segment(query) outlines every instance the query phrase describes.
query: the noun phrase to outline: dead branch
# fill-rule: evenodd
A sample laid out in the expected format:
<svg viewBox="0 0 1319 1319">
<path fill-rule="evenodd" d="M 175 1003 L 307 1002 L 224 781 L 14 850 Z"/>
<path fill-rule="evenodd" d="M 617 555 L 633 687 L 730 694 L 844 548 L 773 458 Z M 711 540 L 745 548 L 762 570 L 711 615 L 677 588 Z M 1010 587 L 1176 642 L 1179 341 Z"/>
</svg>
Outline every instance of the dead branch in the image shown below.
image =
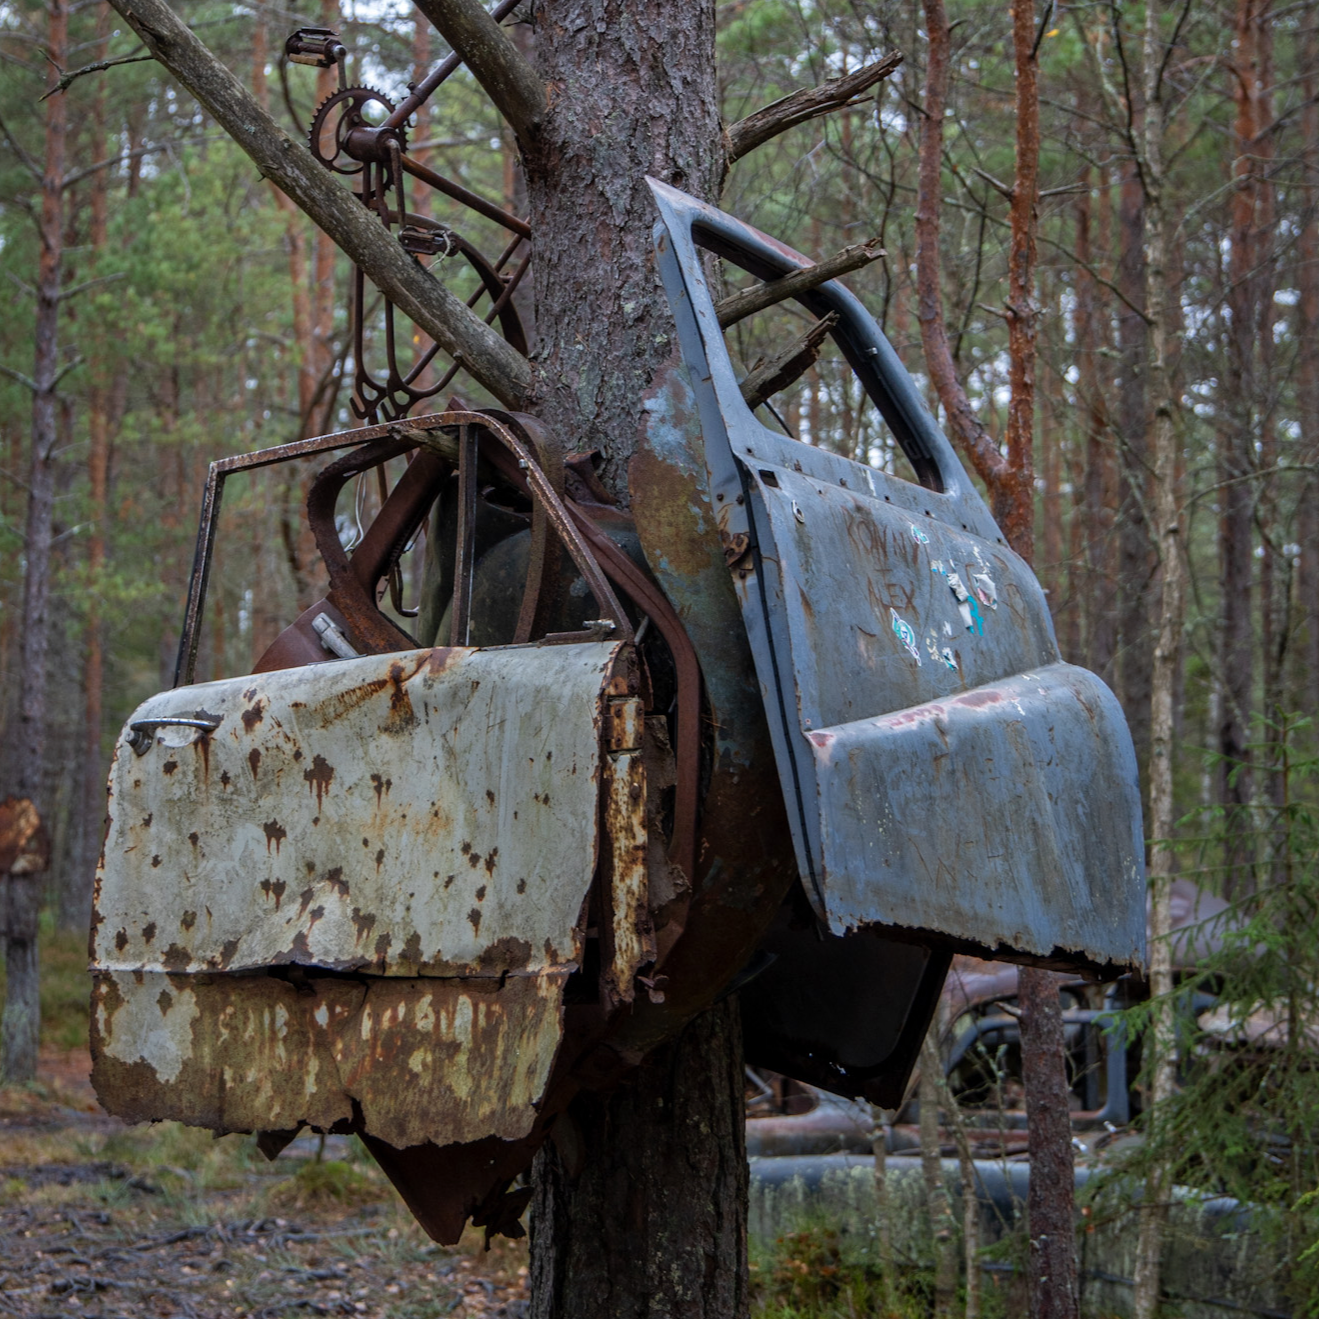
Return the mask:
<svg viewBox="0 0 1319 1319">
<path fill-rule="evenodd" d="M 425 270 L 381 225 L 380 221 L 315 160 L 307 146 L 285 134 L 235 76 L 206 48 L 164 0 L 110 0 L 152 53 L 254 161 L 263 176 L 271 180 L 334 241 L 396 307 L 508 407 L 521 407 L 527 399 L 531 379 L 529 362 Z"/>
<path fill-rule="evenodd" d="M 825 317 L 812 323 L 805 333 L 780 354 L 766 362 L 759 361 L 740 383 L 741 394 L 752 411 L 773 396 L 787 388 L 812 366 L 818 358 L 821 344 L 838 320 L 837 313 L 831 313 Z"/>
<path fill-rule="evenodd" d="M 39 387 L 33 379 L 24 373 L 0 363 L 0 374 L 22 386 L 34 394 L 40 392 Z"/>
<path fill-rule="evenodd" d="M 15 156 L 32 177 L 40 182 L 43 177 L 41 168 L 32 156 L 28 153 L 11 133 L 6 123 L 0 117 L 0 133 L 3 137 Z"/>
<path fill-rule="evenodd" d="M 879 60 L 858 70 L 809 89 L 801 89 L 766 106 L 727 128 L 728 160 L 730 164 L 790 128 L 853 104 L 870 88 L 893 73 L 904 61 L 900 52 L 891 52 Z"/>
<path fill-rule="evenodd" d="M 886 255 L 876 237 L 862 244 L 852 245 L 819 262 L 723 299 L 716 307 L 720 326 L 725 328 L 755 313 L 786 299 L 796 297 L 836 277 L 862 267 Z"/>
<path fill-rule="evenodd" d="M 467 66 L 525 146 L 531 139 L 548 105 L 545 86 L 531 65 L 517 49 L 504 30 L 486 10 L 479 0 L 417 0 L 417 6 Z"/>
<path fill-rule="evenodd" d="M 56 94 L 64 91 L 78 78 L 96 72 L 104 71 L 122 65 L 148 61 L 154 58 L 151 54 L 135 54 L 97 61 L 72 71 L 59 70 L 60 76 L 57 82 L 38 99 L 43 101 Z"/>
</svg>

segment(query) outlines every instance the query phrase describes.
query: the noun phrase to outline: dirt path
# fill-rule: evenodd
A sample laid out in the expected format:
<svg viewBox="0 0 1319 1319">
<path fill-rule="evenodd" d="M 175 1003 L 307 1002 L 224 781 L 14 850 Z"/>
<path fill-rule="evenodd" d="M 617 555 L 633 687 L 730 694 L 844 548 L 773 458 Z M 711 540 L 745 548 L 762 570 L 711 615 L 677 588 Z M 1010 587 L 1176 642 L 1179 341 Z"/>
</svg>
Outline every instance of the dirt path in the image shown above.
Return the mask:
<svg viewBox="0 0 1319 1319">
<path fill-rule="evenodd" d="M 477 1234 L 453 1250 L 438 1247 L 421 1232 L 355 1140 L 343 1137 L 299 1139 L 274 1164 L 265 1162 L 250 1137 L 212 1138 L 173 1124 L 128 1129 L 99 1110 L 89 1089 L 85 1051 L 44 1053 L 37 1087 L 0 1090 L 0 1315 L 154 1319 L 278 1319 L 284 1316 L 352 1315 L 378 1319 L 429 1319 L 433 1316 L 521 1316 L 527 1313 L 525 1243 L 501 1242 L 484 1254 Z"/>
</svg>

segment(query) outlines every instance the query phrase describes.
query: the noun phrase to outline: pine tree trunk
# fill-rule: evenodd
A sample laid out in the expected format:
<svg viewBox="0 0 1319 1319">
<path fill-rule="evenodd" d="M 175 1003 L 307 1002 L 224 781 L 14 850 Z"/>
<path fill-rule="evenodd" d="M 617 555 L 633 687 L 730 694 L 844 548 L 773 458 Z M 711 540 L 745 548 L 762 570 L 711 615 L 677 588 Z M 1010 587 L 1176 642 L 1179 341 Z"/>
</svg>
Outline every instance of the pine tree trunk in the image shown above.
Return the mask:
<svg viewBox="0 0 1319 1319">
<path fill-rule="evenodd" d="M 1296 373 L 1302 463 L 1319 464 L 1319 32 L 1313 23 L 1305 27 L 1302 67 L 1303 214 L 1305 218 L 1299 245 L 1298 359 Z M 1298 612 L 1305 628 L 1301 680 L 1297 690 L 1297 708 L 1319 708 L 1319 477 L 1312 466 L 1300 498 L 1299 535 L 1301 550 L 1297 596 Z"/>
<path fill-rule="evenodd" d="M 1072 1319 L 1080 1313 L 1074 1222 L 1074 1182 L 1072 1136 L 1065 1065 L 1066 1053 L 1058 983 L 1052 973 L 1023 968 L 1019 980 L 1019 1002 L 1021 1010 L 1021 1043 L 1031 1158 L 1028 1198 L 1029 1240 L 1028 1269 L 1032 1319 Z"/>
<path fill-rule="evenodd" d="M 1146 375 L 1147 334 L 1144 319 L 1131 307 L 1142 308 L 1144 299 L 1142 242 L 1143 204 L 1139 176 L 1133 164 L 1124 169 L 1119 192 L 1119 256 L 1116 282 L 1124 300 L 1117 308 L 1118 344 L 1120 367 L 1117 412 L 1120 478 L 1117 520 L 1119 543 L 1120 617 L 1120 661 L 1117 690 L 1132 733 L 1138 764 L 1146 763 L 1150 698 L 1151 636 L 1147 605 L 1152 569 L 1150 535 L 1144 504 L 1147 482 L 1145 437 L 1148 426 Z"/>
<path fill-rule="evenodd" d="M 551 1142 L 537 1158 L 531 1217 L 532 1319 L 738 1319 L 748 1313 L 746 1238 L 747 1166 L 739 1017 L 735 997 L 703 1012 L 671 1043 L 658 1050 L 612 1095 L 583 1094 L 557 1122 Z"/>
<path fill-rule="evenodd" d="M 19 687 L 24 696 L 19 708 L 17 750 L 15 757 L 17 795 L 30 797 L 42 811 L 45 797 L 42 779 L 46 733 L 46 663 L 48 643 L 52 528 L 59 429 L 57 391 L 59 368 L 59 319 L 63 249 L 63 183 L 67 129 L 67 99 L 55 95 L 45 102 L 45 146 L 39 226 L 40 251 L 38 268 L 28 505 L 24 545 L 25 571 Z M 48 57 L 58 69 L 67 65 L 68 12 L 65 0 L 49 0 Z"/>
<path fill-rule="evenodd" d="M 957 440 L 990 490 L 994 515 L 1011 547 L 1030 563 L 1034 546 L 1033 462 L 1036 327 L 1035 274 L 1035 214 L 1038 201 L 1039 125 L 1035 27 L 1032 11 L 1022 4 L 1013 8 L 1017 126 L 1006 317 L 1008 322 L 1011 390 L 1005 459 L 975 414 L 952 362 L 943 321 L 939 247 L 940 175 L 952 32 L 942 0 L 923 0 L 929 52 L 920 153 L 920 178 L 916 219 L 918 245 L 917 272 L 925 362 Z M 1032 1273 L 1031 1314 L 1059 1319 L 1078 1314 L 1072 1179 L 1054 1170 L 1071 1166 L 1070 1127 L 1060 1125 L 1051 1116 L 1059 1104 L 1066 1115 L 1066 1062 L 1060 1024 L 1053 1022 L 1060 1010 L 1052 976 L 1025 966 L 1021 971 L 1022 1047 L 1028 1089 L 1036 1090 L 1029 1109 L 1032 1164 L 1038 1160 L 1047 1175 L 1031 1178 L 1028 1210 L 1033 1238 L 1047 1232 L 1054 1269 L 1049 1286 L 1038 1285 L 1038 1270 Z"/>
<path fill-rule="evenodd" d="M 40 1020 L 39 999 L 38 927 L 43 885 L 41 874 L 10 874 L 0 871 L 0 914 L 5 928 L 5 1003 L 0 1022 L 0 1084 L 27 1082 L 35 1078 L 38 1053 Z"/>
<path fill-rule="evenodd" d="M 1077 275 L 1074 321 L 1085 433 L 1085 469 L 1082 500 L 1087 581 L 1085 595 L 1085 663 L 1111 684 L 1117 647 L 1115 575 L 1113 561 L 1113 486 L 1106 400 L 1100 372 L 1100 356 L 1104 343 L 1096 301 L 1096 282 L 1082 269 Z M 1092 194 L 1088 189 L 1078 195 L 1076 206 L 1076 247 L 1078 263 L 1088 265 L 1095 259 L 1091 238 Z"/>
<path fill-rule="evenodd" d="M 1255 155 L 1258 173 L 1255 257 L 1258 354 L 1257 389 L 1261 404 L 1258 460 L 1263 476 L 1258 489 L 1256 519 L 1260 533 L 1260 618 L 1264 768 L 1259 794 L 1278 812 L 1282 807 L 1284 782 L 1280 769 L 1283 756 L 1281 717 L 1285 714 L 1283 688 L 1290 631 L 1287 625 L 1287 584 L 1282 545 L 1285 537 L 1277 477 L 1271 474 L 1279 462 L 1278 414 L 1271 402 L 1279 385 L 1274 335 L 1279 310 L 1275 300 L 1279 276 L 1278 253 L 1273 238 L 1278 222 L 1278 195 L 1274 176 L 1273 35 L 1269 0 L 1261 0 L 1256 13 L 1258 84 Z"/>
<path fill-rule="evenodd" d="M 1057 984 L 1048 972 L 1024 966 L 1020 972 L 1021 1042 L 1031 1156 L 1028 1214 L 1032 1251 L 1030 1261 L 1030 1313 L 1033 1319 L 1075 1319 L 1079 1314 L 1074 1218 L 1074 1183 L 1065 1050 Z M 1011 547 L 1030 563 L 1034 558 L 1034 439 L 1036 338 L 1035 263 L 1039 150 L 1039 107 L 1037 49 L 1034 9 L 1018 2 L 1012 8 L 1017 110 L 1016 162 L 1011 210 L 1008 315 L 1011 392 L 1007 445 L 1013 508 L 1002 527 Z"/>
<path fill-rule="evenodd" d="M 1250 804 L 1253 782 L 1247 766 L 1254 679 L 1252 614 L 1255 487 L 1251 477 L 1255 463 L 1257 377 L 1255 343 L 1259 297 L 1257 212 L 1259 181 L 1255 155 L 1258 126 L 1258 51 L 1257 0 L 1238 0 L 1233 83 L 1236 111 L 1234 139 L 1236 158 L 1226 305 L 1230 316 L 1224 402 L 1225 426 L 1221 432 L 1218 478 L 1221 483 L 1219 543 L 1221 600 L 1220 657 L 1223 689 L 1218 736 L 1219 794 L 1229 838 L 1224 873 L 1224 897 L 1253 892 Z"/>
<path fill-rule="evenodd" d="M 105 378 L 94 378 L 88 393 L 88 439 L 89 531 L 87 549 L 88 605 L 84 628 L 83 715 L 80 796 L 74 807 L 76 815 L 72 864 L 64 868 L 59 888 L 58 921 L 62 930 L 86 930 L 90 920 L 92 892 L 105 815 L 105 766 L 102 756 L 104 662 L 103 627 L 100 600 L 105 562 L 110 429 L 115 388 Z M 111 171 L 103 168 L 91 176 L 90 248 L 97 258 L 105 251 L 108 231 L 108 199 Z M 107 157 L 106 107 L 107 87 L 103 78 L 97 88 L 92 111 L 92 159 L 101 160 Z M 98 14 L 94 62 L 107 58 L 113 11 L 104 4 Z"/>
<path fill-rule="evenodd" d="M 604 0 L 546 0 L 536 7 L 535 61 L 551 97 L 537 140 L 521 142 L 535 246 L 532 272 L 538 340 L 535 392 L 537 412 L 564 450 L 601 451 L 601 479 L 627 504 L 627 465 L 635 446 L 642 394 L 673 351 L 673 327 L 653 258 L 654 205 L 644 176 L 653 175 L 716 202 L 726 167 L 714 64 L 713 1 L 643 0 L 621 14 Z M 532 1234 L 532 1279 L 537 1319 L 622 1319 L 654 1315 L 732 1319 L 746 1312 L 746 1200 L 741 1049 L 734 1002 L 708 1009 L 613 1095 L 580 1097 L 537 1162 Z"/>
<path fill-rule="evenodd" d="M 66 98 L 59 94 L 45 101 L 45 142 L 39 226 L 40 251 L 38 267 L 28 504 L 24 543 L 25 571 L 19 681 L 18 733 L 13 758 L 15 795 L 30 798 L 43 815 L 46 810 L 44 766 L 47 734 L 46 690 L 52 536 L 58 440 L 59 322 L 63 250 L 63 193 L 68 119 Z M 7 1082 L 35 1079 L 39 1025 L 38 972 L 35 913 L 39 906 L 38 880 L 23 880 L 22 917 L 14 915 L 15 894 L 11 894 L 11 913 L 5 936 L 7 1003 L 0 1025 L 0 1064 Z M 46 54 L 55 69 L 68 65 L 68 11 L 66 0 L 49 0 Z"/>
</svg>

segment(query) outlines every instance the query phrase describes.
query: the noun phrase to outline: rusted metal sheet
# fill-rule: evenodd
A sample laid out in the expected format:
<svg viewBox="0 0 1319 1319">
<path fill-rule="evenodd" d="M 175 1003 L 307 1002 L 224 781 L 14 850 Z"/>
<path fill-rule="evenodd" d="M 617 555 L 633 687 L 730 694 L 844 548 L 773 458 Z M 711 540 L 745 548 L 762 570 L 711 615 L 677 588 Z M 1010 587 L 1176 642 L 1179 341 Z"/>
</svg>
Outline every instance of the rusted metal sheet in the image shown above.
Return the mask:
<svg viewBox="0 0 1319 1319">
<path fill-rule="evenodd" d="M 1094 675 L 1061 662 L 1044 596 L 1028 565 L 1012 553 L 876 323 L 839 283 L 825 284 L 798 299 L 817 315 L 837 314 L 834 338 L 913 466 L 920 485 L 789 438 L 763 427 L 743 402 L 699 258 L 698 245 L 711 248 L 765 279 L 810 262 L 717 210 L 652 180 L 663 221 L 657 233 L 660 263 L 700 411 L 716 519 L 754 655 L 802 877 L 817 913 L 837 935 L 867 925 L 897 926 L 943 941 L 1033 960 L 1114 969 L 1140 962 L 1144 946 L 1143 852 L 1137 774 L 1130 737 L 1116 699 Z"/>
<path fill-rule="evenodd" d="M 291 1131 L 300 1125 L 357 1130 L 378 1150 L 516 1148 L 529 1159 L 545 1130 L 544 1106 L 564 1034 L 564 987 L 583 962 L 591 910 L 614 934 L 606 980 L 616 1003 L 631 997 L 636 973 L 655 955 L 649 936 L 644 719 L 633 647 L 620 641 L 417 651 L 308 666 L 166 692 L 136 710 L 118 747 L 111 780 L 111 821 L 98 882 L 93 942 L 95 1086 L 107 1109 L 130 1120 L 174 1119 L 219 1130 Z M 450 1241 L 474 1205 L 498 1206 L 509 1173 L 458 1161 L 467 1172 L 428 1198 L 440 1208 L 427 1220 Z"/>
<path fill-rule="evenodd" d="M 489 1135 L 512 1141 L 529 1133 L 559 1045 L 565 970 L 537 976 L 511 976 L 504 980 L 370 977 L 359 979 L 308 976 L 297 984 L 273 976 L 100 972 L 95 979 L 92 1031 L 95 1088 L 117 1113 L 139 1120 L 174 1120 L 219 1131 L 293 1130 L 305 1123 L 322 1130 L 356 1124 L 399 1150 L 429 1141 L 441 1144 L 475 1141 Z"/>
<path fill-rule="evenodd" d="M 639 700 L 619 704 L 635 708 L 629 716 L 613 711 L 616 724 L 627 724 L 626 740 L 636 743 L 610 755 L 604 798 L 606 833 L 609 839 L 608 887 L 612 897 L 606 917 L 607 938 L 603 950 L 609 961 L 604 976 L 608 997 L 615 1002 L 630 1002 L 634 996 L 634 980 L 641 967 L 655 960 L 655 945 L 649 908 L 648 837 L 644 815 L 637 806 L 645 801 L 646 777 L 641 742 L 645 725 Z"/>
<path fill-rule="evenodd" d="M 822 884 L 827 890 L 831 922 L 845 927 L 874 922 L 961 934 L 991 949 L 1008 948 L 1049 956 L 1084 949 L 1088 960 L 1124 963 L 1141 959 L 1143 922 L 1132 931 L 1127 921 L 1128 894 L 1140 882 L 1138 840 L 1128 832 L 1135 787 L 1114 775 L 1102 749 L 1127 731 L 1115 698 L 1087 671 L 1059 664 L 888 715 L 811 732 L 807 738 L 815 753 Z M 893 765 L 922 766 L 920 774 L 893 774 Z M 890 885 L 882 881 L 890 872 L 908 881 Z M 1113 940 L 1114 925 L 1128 937 L 1126 945 Z"/>
<path fill-rule="evenodd" d="M 606 701 L 621 647 L 604 642 L 549 647 L 422 651 L 334 662 L 174 690 L 152 698 L 136 711 L 129 726 L 153 737 L 142 754 L 121 741 L 112 772 L 109 831 L 97 887 L 94 959 L 99 969 L 119 971 L 243 970 L 290 963 L 399 976 L 494 976 L 575 966 L 581 954 L 581 911 L 595 871 Z M 167 722 L 200 712 L 217 723 L 213 730 Z"/>
</svg>

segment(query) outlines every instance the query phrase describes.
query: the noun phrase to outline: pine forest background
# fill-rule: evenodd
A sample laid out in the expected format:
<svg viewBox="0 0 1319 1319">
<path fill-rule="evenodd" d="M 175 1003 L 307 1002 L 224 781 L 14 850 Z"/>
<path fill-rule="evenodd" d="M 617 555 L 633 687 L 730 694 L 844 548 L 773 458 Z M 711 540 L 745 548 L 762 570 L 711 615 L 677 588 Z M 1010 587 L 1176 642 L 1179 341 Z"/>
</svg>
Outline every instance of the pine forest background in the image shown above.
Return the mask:
<svg viewBox="0 0 1319 1319">
<path fill-rule="evenodd" d="M 49 670 L 39 794 L 55 840 L 50 902 L 61 925 L 85 925 L 101 828 L 105 774 L 116 734 L 137 702 L 170 683 L 203 481 L 212 459 L 350 426 L 350 345 L 345 340 L 348 263 L 149 59 L 76 78 L 62 94 L 69 132 L 61 174 L 57 428 Z M 1257 815 L 1275 790 L 1278 713 L 1313 711 L 1319 691 L 1319 134 L 1319 8 L 1309 3 L 1189 0 L 1168 14 L 1166 182 L 1178 443 L 1189 589 L 1177 707 L 1176 812 L 1188 837 L 1210 836 L 1206 813 Z M 1120 695 L 1145 767 L 1159 563 L 1151 533 L 1141 188 L 1127 115 L 1142 114 L 1133 60 L 1144 19 L 1137 4 L 1038 5 L 1042 143 L 1036 436 L 1036 557 L 1065 657 L 1097 670 Z M 854 0 L 740 0 L 720 5 L 720 80 L 729 123 L 781 95 L 899 50 L 906 62 L 864 105 L 792 130 L 732 168 L 723 206 L 816 258 L 878 235 L 888 257 L 848 277 L 924 387 L 915 272 L 916 170 L 926 47 L 919 4 Z M 105 3 L 69 5 L 67 43 L 53 48 L 51 9 L 14 0 L 0 7 L 0 285 L 9 311 L 0 320 L 0 752 L 0 796 L 20 780 L 18 655 L 22 640 L 43 155 L 57 72 L 143 52 Z M 944 298 L 955 361 L 982 422 L 1002 437 L 1009 398 L 1005 293 L 1014 132 L 1011 27 L 1006 3 L 952 0 L 953 54 L 942 183 Z M 178 9 L 286 125 L 302 132 L 332 76 L 283 61 L 283 37 L 304 24 L 337 27 L 350 52 L 350 79 L 394 96 L 447 52 L 410 7 L 391 2 L 299 9 L 187 0 Z M 231 482 L 198 678 L 240 673 L 318 592 L 316 555 L 299 521 L 305 476 L 280 468 Z M 413 154 L 516 212 L 524 204 L 509 132 L 469 77 L 460 71 L 409 128 Z M 776 407 L 794 435 L 883 464 L 899 462 L 840 360 L 827 354 Z M 1199 856 L 1198 883 L 1238 898 L 1255 887 L 1259 859 L 1246 826 Z M 750 366 L 794 316 L 782 309 L 739 328 L 734 345 Z M 433 212 L 494 254 L 505 245 L 495 227 L 439 199 Z M 471 278 L 455 265 L 444 273 L 467 292 Z M 458 381 L 467 400 L 486 402 L 478 387 Z"/>
</svg>

